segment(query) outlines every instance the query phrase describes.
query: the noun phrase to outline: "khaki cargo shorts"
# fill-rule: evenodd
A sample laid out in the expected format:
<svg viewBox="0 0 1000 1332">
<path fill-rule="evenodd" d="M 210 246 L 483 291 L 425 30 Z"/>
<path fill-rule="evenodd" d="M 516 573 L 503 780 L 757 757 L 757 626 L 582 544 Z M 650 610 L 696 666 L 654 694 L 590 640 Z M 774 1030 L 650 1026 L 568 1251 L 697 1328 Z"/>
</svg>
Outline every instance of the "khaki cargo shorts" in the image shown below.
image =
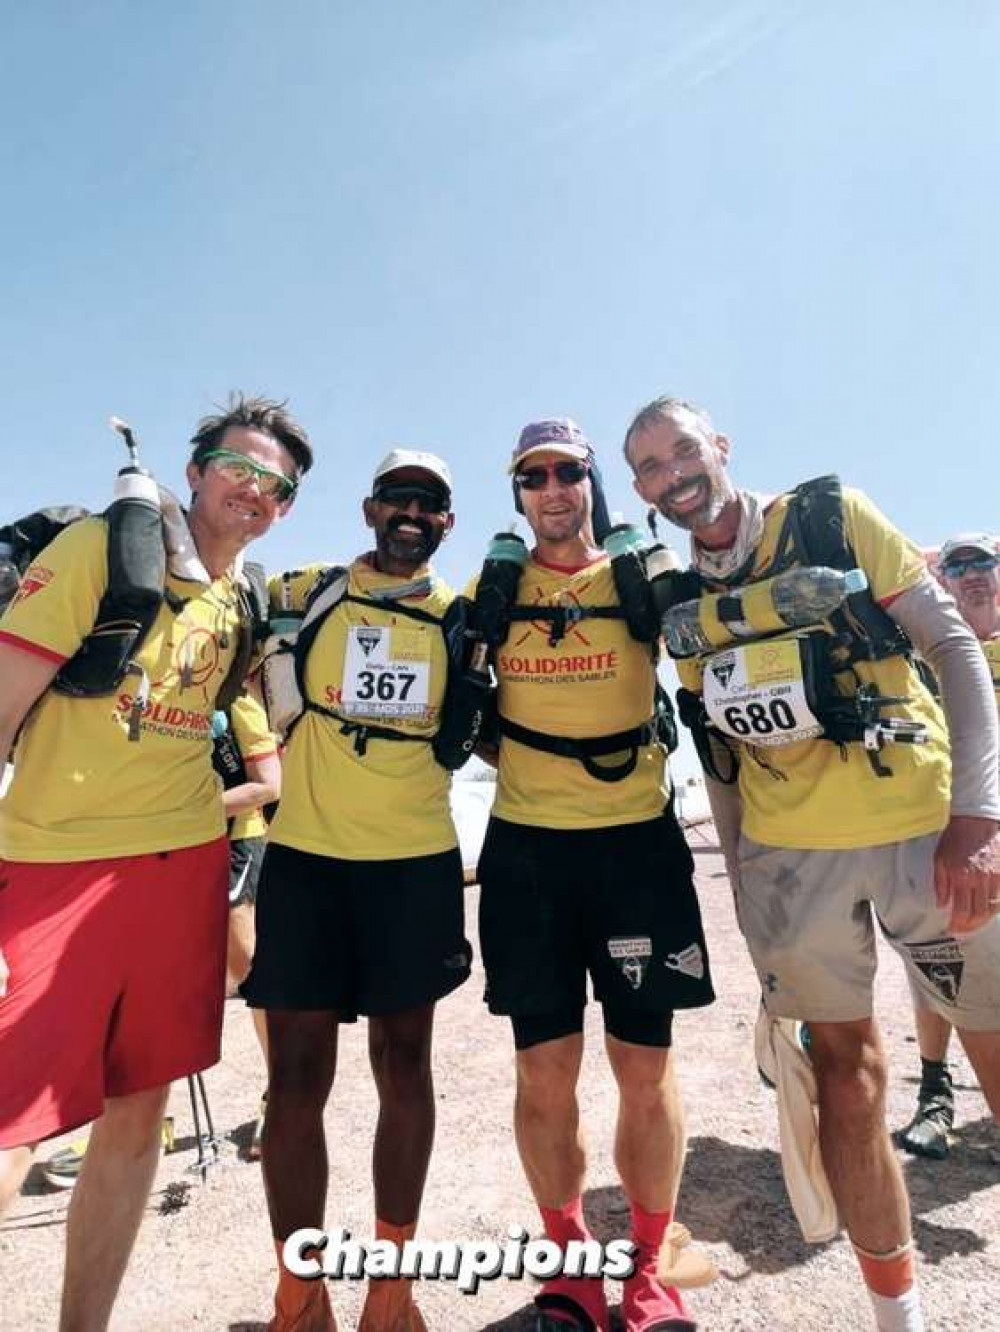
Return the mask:
<svg viewBox="0 0 1000 1332">
<path fill-rule="evenodd" d="M 922 1003 L 955 1026 L 971 1030 L 1000 1031 L 1000 917 L 969 936 L 954 937 L 948 933 L 949 911 L 936 905 L 933 880 L 933 856 L 940 834 L 935 833 L 883 846 L 833 851 L 775 848 L 740 837 L 737 903 L 739 922 L 760 979 L 767 1011 L 773 1016 L 817 1022 L 854 1021 L 872 1016 L 876 957 L 874 919 L 905 964 L 911 987 Z"/>
</svg>

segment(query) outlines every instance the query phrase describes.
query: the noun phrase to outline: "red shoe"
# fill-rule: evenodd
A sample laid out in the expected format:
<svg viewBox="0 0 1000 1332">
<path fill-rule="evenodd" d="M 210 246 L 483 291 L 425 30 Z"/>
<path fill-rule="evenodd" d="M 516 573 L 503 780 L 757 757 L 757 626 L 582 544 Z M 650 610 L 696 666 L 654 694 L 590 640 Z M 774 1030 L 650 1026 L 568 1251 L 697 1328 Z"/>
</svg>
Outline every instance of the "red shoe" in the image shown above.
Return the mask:
<svg viewBox="0 0 1000 1332">
<path fill-rule="evenodd" d="M 688 1315 L 676 1287 L 662 1285 L 656 1278 L 658 1252 L 639 1247 L 636 1254 L 636 1272 L 623 1283 L 622 1311 L 626 1332 L 696 1332 L 697 1323 Z"/>
<path fill-rule="evenodd" d="M 557 1277 L 545 1283 L 534 1301 L 539 1312 L 533 1332 L 610 1332 L 610 1318 L 602 1281 L 599 1277 Z"/>
</svg>

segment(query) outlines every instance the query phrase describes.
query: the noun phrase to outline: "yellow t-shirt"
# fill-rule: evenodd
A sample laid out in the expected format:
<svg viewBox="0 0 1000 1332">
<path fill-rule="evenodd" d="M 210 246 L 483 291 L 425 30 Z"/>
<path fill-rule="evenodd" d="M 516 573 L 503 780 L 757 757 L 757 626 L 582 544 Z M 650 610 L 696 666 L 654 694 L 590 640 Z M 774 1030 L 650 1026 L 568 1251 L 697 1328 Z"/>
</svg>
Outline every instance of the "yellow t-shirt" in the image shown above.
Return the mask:
<svg viewBox="0 0 1000 1332">
<path fill-rule="evenodd" d="M 266 712 L 261 703 L 249 695 L 244 695 L 233 702 L 229 714 L 233 737 L 244 761 L 265 758 L 278 753 L 278 740 L 270 730 Z M 267 826 L 262 810 L 258 808 L 235 815 L 229 835 L 231 840 L 262 837 L 266 834 Z"/>
<path fill-rule="evenodd" d="M 549 645 L 550 622 L 515 621 L 496 658 L 500 715 L 519 725 L 551 735 L 576 738 L 594 737 L 629 730 L 648 721 L 653 711 L 655 668 L 651 648 L 632 639 L 623 619 L 584 619 L 575 624 L 555 647 Z M 663 749 L 654 745 L 640 747 L 635 771 L 619 781 L 608 782 L 592 777 L 579 760 L 550 754 L 504 737 L 501 743 L 495 814 L 512 822 L 555 829 L 590 828 L 628 824 L 655 818 L 662 812 L 669 795 L 669 777 Z M 575 571 L 546 567 L 533 558 L 527 562 L 519 584 L 518 604 L 546 606 L 576 604 L 587 608 L 619 604 L 608 557 Z M 598 759 L 598 763 L 611 765 L 626 755 Z"/>
<path fill-rule="evenodd" d="M 128 674 L 113 697 L 70 698 L 49 688 L 28 716 L 15 749 L 13 783 L 0 805 L 0 855 L 10 860 L 62 862 L 130 855 L 195 846 L 225 833 L 220 783 L 211 764 L 210 720 L 217 693 L 232 663 L 238 639 L 239 615 L 235 584 L 227 575 L 205 584 L 167 576 L 167 588 L 185 604 L 176 614 L 164 601 L 137 657 L 150 682 L 149 703 L 142 717 L 140 741 L 128 741 L 128 724 L 139 676 Z M 0 635 L 15 645 L 62 662 L 74 654 L 93 625 L 107 581 L 107 528 L 102 518 L 90 518 L 71 525 L 41 553 L 26 575 L 20 593 L 0 621 Z"/>
<path fill-rule="evenodd" d="M 351 860 L 395 860 L 440 853 L 458 846 L 449 802 L 450 774 L 435 760 L 429 743 L 370 738 L 364 755 L 358 753 L 353 735 L 342 735 L 342 721 L 308 710 L 293 729 L 284 753 L 282 798 L 269 834 L 274 841 L 306 852 Z M 418 621 L 392 607 L 363 605 L 345 599 L 325 619 L 308 654 L 304 675 L 308 700 L 347 715 L 353 724 L 383 726 L 430 738 L 436 733 L 447 682 L 447 654 L 444 636 L 437 624 Z M 289 589 L 292 610 L 300 610 L 323 565 L 299 571 L 286 584 L 280 575 L 270 580 L 273 612 L 281 612 L 283 588 Z M 400 584 L 401 579 L 380 574 L 362 557 L 351 566 L 347 595 L 362 597 Z M 435 576 L 427 596 L 406 598 L 397 604 L 442 618 L 455 593 Z"/>
<path fill-rule="evenodd" d="M 840 746 L 822 739 L 809 739 L 778 747 L 756 747 L 741 742 L 739 786 L 743 806 L 742 829 L 747 836 L 766 845 L 806 849 L 858 848 L 886 844 L 943 829 L 949 818 L 950 761 L 944 715 L 912 666 L 901 655 L 876 662 L 858 662 L 855 668 L 861 683 L 873 683 L 881 695 L 907 697 L 907 703 L 889 705 L 882 714 L 925 723 L 928 739 L 924 745 L 888 744 L 879 757 L 894 775 L 877 777 L 861 743 Z M 846 535 L 875 599 L 885 605 L 926 576 L 926 565 L 919 549 L 898 531 L 860 491 L 844 489 Z M 768 577 L 790 497 L 783 494 L 767 510 L 763 534 L 748 581 Z M 701 667 L 694 659 L 676 662 L 682 684 L 696 692 L 701 690 Z M 850 677 L 837 676 L 843 691 L 850 692 Z"/>
<path fill-rule="evenodd" d="M 991 639 L 981 642 L 991 674 L 998 709 L 1000 713 L 1000 635 Z"/>
</svg>

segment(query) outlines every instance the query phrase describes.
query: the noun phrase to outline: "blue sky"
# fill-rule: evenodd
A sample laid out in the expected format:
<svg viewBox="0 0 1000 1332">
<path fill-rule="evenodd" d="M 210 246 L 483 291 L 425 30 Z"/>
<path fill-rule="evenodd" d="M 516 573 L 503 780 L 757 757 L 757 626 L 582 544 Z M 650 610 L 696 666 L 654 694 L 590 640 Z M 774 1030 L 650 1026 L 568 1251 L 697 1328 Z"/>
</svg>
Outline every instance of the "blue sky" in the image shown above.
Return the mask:
<svg viewBox="0 0 1000 1332">
<path fill-rule="evenodd" d="M 293 516 L 259 550 L 271 566 L 349 557 L 365 544 L 358 510 L 375 462 L 393 442 L 436 449 L 456 472 L 458 525 L 438 564 L 451 581 L 464 584 L 492 531 L 512 516 L 503 465 L 518 428 L 539 415 L 573 414 L 598 444 L 613 506 L 640 517 L 618 449 L 629 415 L 659 391 L 701 400 L 733 439 L 736 479 L 765 490 L 836 469 L 925 544 L 963 528 L 998 527 L 995 428 L 1000 400 L 997 54 L 1000 8 L 986 0 L 782 3 L 427 0 L 422 4 L 179 0 L 170 6 L 45 1 L 6 13 L 1 155 L 4 294 L 0 316 L 8 469 L 4 510 L 12 515 L 47 502 L 105 503 L 117 458 L 108 413 L 131 419 L 161 480 L 179 486 L 185 443 L 197 418 L 235 386 L 287 398 L 313 434 L 319 460 Z"/>
</svg>

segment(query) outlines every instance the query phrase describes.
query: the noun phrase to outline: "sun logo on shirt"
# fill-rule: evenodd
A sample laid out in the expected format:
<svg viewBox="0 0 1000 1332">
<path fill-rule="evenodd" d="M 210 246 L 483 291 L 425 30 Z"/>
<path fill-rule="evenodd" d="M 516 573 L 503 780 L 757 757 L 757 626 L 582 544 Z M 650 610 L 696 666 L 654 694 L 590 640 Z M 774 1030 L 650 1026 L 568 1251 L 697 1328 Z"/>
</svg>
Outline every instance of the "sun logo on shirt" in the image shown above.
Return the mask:
<svg viewBox="0 0 1000 1332">
<path fill-rule="evenodd" d="M 578 594 L 586 592 L 592 580 L 588 579 L 577 584 L 577 590 L 563 589 L 555 599 L 549 598 L 539 589 L 534 589 L 534 601 L 537 606 L 561 606 L 570 611 L 584 608 Z M 554 623 L 546 618 L 529 622 L 521 635 L 513 643 L 513 647 L 520 647 L 530 638 L 533 632 L 539 632 L 549 642 Z M 568 623 L 564 641 L 572 639 L 588 648 L 592 646 L 591 639 L 583 632 L 580 621 Z"/>
<path fill-rule="evenodd" d="M 154 682 L 152 688 L 162 694 L 178 688 L 181 692 L 191 688 L 200 689 L 207 705 L 209 701 L 207 685 L 217 673 L 220 657 L 219 646 L 213 631 L 203 627 L 186 627 L 182 637 L 173 647 L 170 667 L 165 676 Z"/>
</svg>

